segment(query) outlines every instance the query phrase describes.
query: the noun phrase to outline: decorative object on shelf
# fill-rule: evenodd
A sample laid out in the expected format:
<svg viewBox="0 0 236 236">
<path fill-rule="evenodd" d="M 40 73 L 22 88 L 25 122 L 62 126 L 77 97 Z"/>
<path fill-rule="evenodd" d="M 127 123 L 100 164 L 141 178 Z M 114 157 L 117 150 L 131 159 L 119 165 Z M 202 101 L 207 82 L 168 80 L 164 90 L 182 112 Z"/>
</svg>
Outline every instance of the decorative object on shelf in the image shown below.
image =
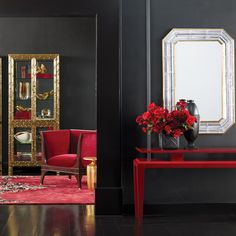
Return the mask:
<svg viewBox="0 0 236 236">
<path fill-rule="evenodd" d="M 15 114 L 15 119 L 24 119 L 22 120 L 27 119 L 31 119 L 31 112 L 29 111 L 16 111 Z"/>
<path fill-rule="evenodd" d="M 15 107 L 17 111 L 26 112 L 27 111 L 31 111 L 31 108 L 25 108 L 24 106 L 20 105 L 16 105 L 16 107 Z"/>
<path fill-rule="evenodd" d="M 180 137 L 184 132 L 193 128 L 193 124 L 197 121 L 196 117 L 192 116 L 186 108 L 186 102 L 181 101 L 176 104 L 176 109 L 168 112 L 168 109 L 158 106 L 154 103 L 150 103 L 148 106 L 147 111 L 137 117 L 136 121 L 141 128 L 144 133 L 155 133 L 160 134 L 167 135 L 167 138 L 172 137 L 176 139 Z M 170 145 L 166 147 L 163 143 L 159 143 L 160 148 L 167 149 L 171 148 L 172 149 L 177 149 L 179 144 L 178 140 L 166 140 L 165 144 L 176 143 L 176 146 Z M 158 140 L 163 142 L 163 136 Z"/>
<path fill-rule="evenodd" d="M 36 71 L 37 75 L 38 73 L 45 74 L 47 70 L 44 64 L 41 64 L 40 67 L 38 63 L 37 65 Z"/>
<path fill-rule="evenodd" d="M 51 110 L 47 108 L 45 108 L 41 110 L 41 117 L 43 118 L 47 118 L 51 116 Z"/>
<path fill-rule="evenodd" d="M 46 100 L 47 99 L 54 94 L 54 91 L 52 90 L 47 92 L 41 93 L 36 94 L 36 97 L 40 100 Z"/>
<path fill-rule="evenodd" d="M 20 161 L 29 161 L 32 157 L 32 153 L 28 152 L 17 152 L 15 156 L 15 160 Z"/>
<path fill-rule="evenodd" d="M 15 108 L 16 110 L 15 115 L 15 119 L 30 119 L 31 117 L 31 108 L 27 108 L 21 105 L 16 105 Z"/>
<path fill-rule="evenodd" d="M 36 73 L 36 78 L 38 79 L 42 79 L 40 78 L 45 79 L 53 79 L 54 75 L 54 74 L 45 73 L 45 74 L 38 73 L 37 75 Z M 31 73 L 28 73 L 26 78 L 31 78 Z"/>
<path fill-rule="evenodd" d="M 29 99 L 30 95 L 30 83 L 28 82 L 20 82 L 19 85 L 19 97 L 21 100 L 25 100 Z"/>
<path fill-rule="evenodd" d="M 23 132 L 18 132 L 14 135 L 15 139 L 21 143 L 25 144 L 27 143 L 31 143 L 32 141 L 32 134 L 30 132 L 26 131 L 21 131 Z"/>
<path fill-rule="evenodd" d="M 26 66 L 21 66 L 21 78 L 26 78 Z"/>
<path fill-rule="evenodd" d="M 197 106 L 196 105 L 193 100 L 188 100 L 186 106 L 186 108 L 192 116 L 196 117 L 197 121 L 193 124 L 192 129 L 188 130 L 184 132 L 184 136 L 188 143 L 187 148 L 196 148 L 194 142 L 198 136 L 199 132 L 200 117 Z"/>
<path fill-rule="evenodd" d="M 36 75 L 37 79 L 43 78 L 41 79 L 52 79 L 54 75 L 52 74 L 38 74 Z"/>
</svg>

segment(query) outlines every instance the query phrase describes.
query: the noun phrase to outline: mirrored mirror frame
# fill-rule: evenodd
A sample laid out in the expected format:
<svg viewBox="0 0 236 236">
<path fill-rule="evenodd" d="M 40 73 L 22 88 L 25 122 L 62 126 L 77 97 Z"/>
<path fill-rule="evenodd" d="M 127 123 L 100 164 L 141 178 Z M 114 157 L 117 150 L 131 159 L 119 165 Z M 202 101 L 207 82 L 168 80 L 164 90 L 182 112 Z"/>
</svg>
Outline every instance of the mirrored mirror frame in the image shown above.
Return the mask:
<svg viewBox="0 0 236 236">
<path fill-rule="evenodd" d="M 223 75 L 224 79 L 223 78 L 224 84 L 222 85 L 223 93 L 223 110 L 225 111 L 223 117 L 218 121 L 200 121 L 199 133 L 204 134 L 221 134 L 226 132 L 235 122 L 235 115 L 234 72 L 234 41 L 225 30 L 221 29 L 182 29 L 174 28 L 163 38 L 162 43 L 162 52 L 163 74 L 163 106 L 170 110 L 175 106 L 175 65 L 174 48 L 176 43 L 182 41 L 216 41 L 224 45 L 224 66 L 225 70 Z"/>
</svg>

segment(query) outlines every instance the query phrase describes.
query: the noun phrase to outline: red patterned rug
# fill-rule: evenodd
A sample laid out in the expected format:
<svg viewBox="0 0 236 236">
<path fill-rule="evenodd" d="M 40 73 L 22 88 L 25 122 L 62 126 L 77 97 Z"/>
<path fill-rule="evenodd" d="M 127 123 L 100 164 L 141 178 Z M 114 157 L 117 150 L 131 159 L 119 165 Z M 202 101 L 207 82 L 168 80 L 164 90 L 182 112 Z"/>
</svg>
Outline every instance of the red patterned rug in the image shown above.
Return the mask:
<svg viewBox="0 0 236 236">
<path fill-rule="evenodd" d="M 86 177 L 85 175 L 82 179 L 82 189 L 80 190 L 77 185 L 77 181 L 73 175 L 71 180 L 66 176 L 45 176 L 44 185 L 40 185 L 40 176 L 2 176 L 0 179 L 0 204 L 95 204 L 95 196 L 94 191 L 87 190 Z"/>
</svg>

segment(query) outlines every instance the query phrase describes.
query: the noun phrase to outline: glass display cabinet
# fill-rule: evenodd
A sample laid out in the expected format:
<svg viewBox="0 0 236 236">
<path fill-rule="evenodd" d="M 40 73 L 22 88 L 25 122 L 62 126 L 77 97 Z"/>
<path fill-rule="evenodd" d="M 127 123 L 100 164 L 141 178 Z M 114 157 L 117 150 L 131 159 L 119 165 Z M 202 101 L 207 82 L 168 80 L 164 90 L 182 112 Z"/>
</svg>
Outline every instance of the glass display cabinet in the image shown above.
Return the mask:
<svg viewBox="0 0 236 236">
<path fill-rule="evenodd" d="M 9 54 L 8 58 L 9 62 L 8 71 L 9 69 L 8 114 L 8 159 L 9 175 L 13 175 L 13 167 L 27 167 L 40 166 L 41 162 L 41 148 L 40 131 L 54 129 L 59 129 L 59 75 L 59 54 Z"/>
</svg>

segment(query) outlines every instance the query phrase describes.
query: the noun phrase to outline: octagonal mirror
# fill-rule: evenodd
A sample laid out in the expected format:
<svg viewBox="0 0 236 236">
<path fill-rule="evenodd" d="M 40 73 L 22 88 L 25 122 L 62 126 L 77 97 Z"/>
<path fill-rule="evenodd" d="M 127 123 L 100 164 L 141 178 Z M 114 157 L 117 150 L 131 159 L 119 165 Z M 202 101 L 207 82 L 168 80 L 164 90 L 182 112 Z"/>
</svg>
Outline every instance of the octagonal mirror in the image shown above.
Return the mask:
<svg viewBox="0 0 236 236">
<path fill-rule="evenodd" d="M 171 110 L 179 99 L 194 100 L 198 108 L 200 115 L 200 125 L 199 132 L 203 134 L 218 134 L 225 133 L 235 122 L 235 106 L 234 83 L 234 41 L 225 30 L 221 29 L 172 29 L 163 40 L 163 99 L 165 107 Z"/>
</svg>

